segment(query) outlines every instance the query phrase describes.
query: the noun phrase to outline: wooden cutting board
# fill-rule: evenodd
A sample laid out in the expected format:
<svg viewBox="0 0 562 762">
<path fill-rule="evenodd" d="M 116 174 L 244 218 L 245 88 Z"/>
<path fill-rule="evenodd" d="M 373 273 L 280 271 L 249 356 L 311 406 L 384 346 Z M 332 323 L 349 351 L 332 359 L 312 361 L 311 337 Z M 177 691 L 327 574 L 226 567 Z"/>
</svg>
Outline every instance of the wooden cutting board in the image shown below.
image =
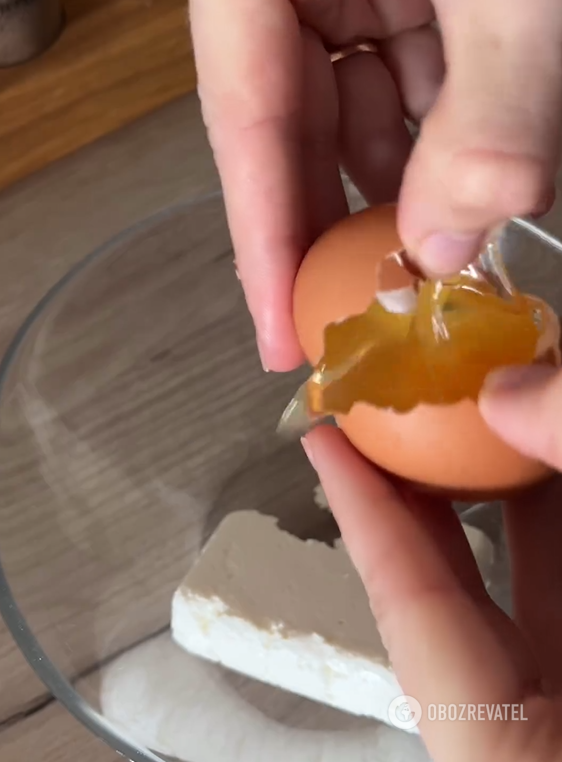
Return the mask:
<svg viewBox="0 0 562 762">
<path fill-rule="evenodd" d="M 194 89 L 195 85 L 195 69 L 187 24 L 186 0 L 63 0 L 66 14 L 66 25 L 56 44 L 39 58 L 23 65 L 0 71 L 0 189 L 63 157 Z"/>
</svg>

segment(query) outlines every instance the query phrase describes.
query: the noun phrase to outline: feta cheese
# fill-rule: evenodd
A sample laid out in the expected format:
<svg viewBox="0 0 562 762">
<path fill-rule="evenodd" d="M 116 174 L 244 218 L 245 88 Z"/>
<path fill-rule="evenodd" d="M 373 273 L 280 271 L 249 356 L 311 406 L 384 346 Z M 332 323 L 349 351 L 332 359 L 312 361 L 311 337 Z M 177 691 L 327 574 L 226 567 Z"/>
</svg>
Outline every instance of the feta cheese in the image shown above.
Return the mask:
<svg viewBox="0 0 562 762">
<path fill-rule="evenodd" d="M 389 703 L 402 692 L 393 672 L 372 615 L 364 588 L 344 548 L 339 545 L 333 548 L 317 541 L 303 541 L 279 529 L 274 518 L 253 512 L 235 512 L 225 519 L 174 596 L 172 608 L 172 636 L 176 643 L 189 652 L 254 678 L 351 713 L 387 721 Z"/>
</svg>

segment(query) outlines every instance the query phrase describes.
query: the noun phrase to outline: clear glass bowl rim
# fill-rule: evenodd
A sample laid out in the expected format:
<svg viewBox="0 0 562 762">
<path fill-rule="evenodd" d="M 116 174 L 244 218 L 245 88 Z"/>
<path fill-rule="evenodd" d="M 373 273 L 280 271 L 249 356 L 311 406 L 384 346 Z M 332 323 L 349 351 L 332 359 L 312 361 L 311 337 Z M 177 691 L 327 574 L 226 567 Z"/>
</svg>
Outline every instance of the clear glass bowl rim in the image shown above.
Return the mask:
<svg viewBox="0 0 562 762">
<path fill-rule="evenodd" d="M 32 669 L 50 692 L 74 717 L 97 737 L 131 762 L 162 762 L 162 758 L 148 750 L 142 750 L 112 729 L 110 724 L 85 701 L 47 656 L 28 624 L 13 595 L 0 556 L 0 613 L 17 646 Z M 2 402 L 6 381 L 32 328 L 52 303 L 88 269 L 138 237 L 179 214 L 187 212 L 222 198 L 221 191 L 215 191 L 194 200 L 183 201 L 158 211 L 113 236 L 79 261 L 58 281 L 50 288 L 29 313 L 14 335 L 0 362 L 0 407 Z"/>
</svg>

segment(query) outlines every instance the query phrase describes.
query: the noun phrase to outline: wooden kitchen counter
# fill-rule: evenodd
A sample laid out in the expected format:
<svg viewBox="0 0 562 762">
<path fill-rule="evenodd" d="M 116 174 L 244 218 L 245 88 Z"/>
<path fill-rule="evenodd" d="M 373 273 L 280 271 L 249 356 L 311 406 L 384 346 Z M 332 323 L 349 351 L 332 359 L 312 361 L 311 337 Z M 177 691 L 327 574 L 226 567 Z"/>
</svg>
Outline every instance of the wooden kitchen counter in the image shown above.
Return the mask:
<svg viewBox="0 0 562 762">
<path fill-rule="evenodd" d="M 9 69 L 0 70 L 0 189 L 194 89 L 195 71 L 186 20 L 186 0 L 63 0 L 66 12 L 66 25 L 58 41 L 44 54 L 31 62 Z"/>
</svg>

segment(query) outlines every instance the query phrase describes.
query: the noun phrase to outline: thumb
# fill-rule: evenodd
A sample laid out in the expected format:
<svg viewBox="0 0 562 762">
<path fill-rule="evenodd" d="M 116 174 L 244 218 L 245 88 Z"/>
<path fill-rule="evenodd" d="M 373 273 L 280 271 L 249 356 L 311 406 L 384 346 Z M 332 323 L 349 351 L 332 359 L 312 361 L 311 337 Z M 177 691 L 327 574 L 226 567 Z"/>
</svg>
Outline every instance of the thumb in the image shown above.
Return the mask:
<svg viewBox="0 0 562 762">
<path fill-rule="evenodd" d="M 436 5 L 442 31 L 447 69 L 446 79 L 437 102 L 422 126 L 420 137 L 406 171 L 399 206 L 399 227 L 404 244 L 426 271 L 435 275 L 453 274 L 473 260 L 487 232 L 510 217 L 545 212 L 553 202 L 562 106 L 562 7 L 559 0 L 538 0 L 533 5 L 526 0 L 476 0 L 460 3 L 449 0 L 436 0 Z"/>
<path fill-rule="evenodd" d="M 377 623 L 401 688 L 418 702 L 422 718 L 419 726 L 431 759 L 461 762 L 495 758 L 491 751 L 500 749 L 505 724 L 489 722 L 431 722 L 430 710 L 437 705 L 457 705 L 509 703 L 521 700 L 525 686 L 536 681 L 536 671 L 525 647 L 515 633 L 512 623 L 495 608 L 483 589 L 481 579 L 476 585 L 464 561 L 468 550 L 458 518 L 450 505 L 407 497 L 389 483 L 362 457 L 336 428 L 321 426 L 309 433 L 303 444 L 324 488 L 327 499 L 340 528 L 343 540 L 365 586 Z M 512 760 L 513 752 L 498 755 Z"/>
<path fill-rule="evenodd" d="M 562 470 L 562 372 L 546 365 L 533 365 L 502 369 L 492 374 L 488 379 L 480 397 L 480 411 L 488 426 L 513 447 L 524 454 L 544 462 L 557 470 Z"/>
</svg>

